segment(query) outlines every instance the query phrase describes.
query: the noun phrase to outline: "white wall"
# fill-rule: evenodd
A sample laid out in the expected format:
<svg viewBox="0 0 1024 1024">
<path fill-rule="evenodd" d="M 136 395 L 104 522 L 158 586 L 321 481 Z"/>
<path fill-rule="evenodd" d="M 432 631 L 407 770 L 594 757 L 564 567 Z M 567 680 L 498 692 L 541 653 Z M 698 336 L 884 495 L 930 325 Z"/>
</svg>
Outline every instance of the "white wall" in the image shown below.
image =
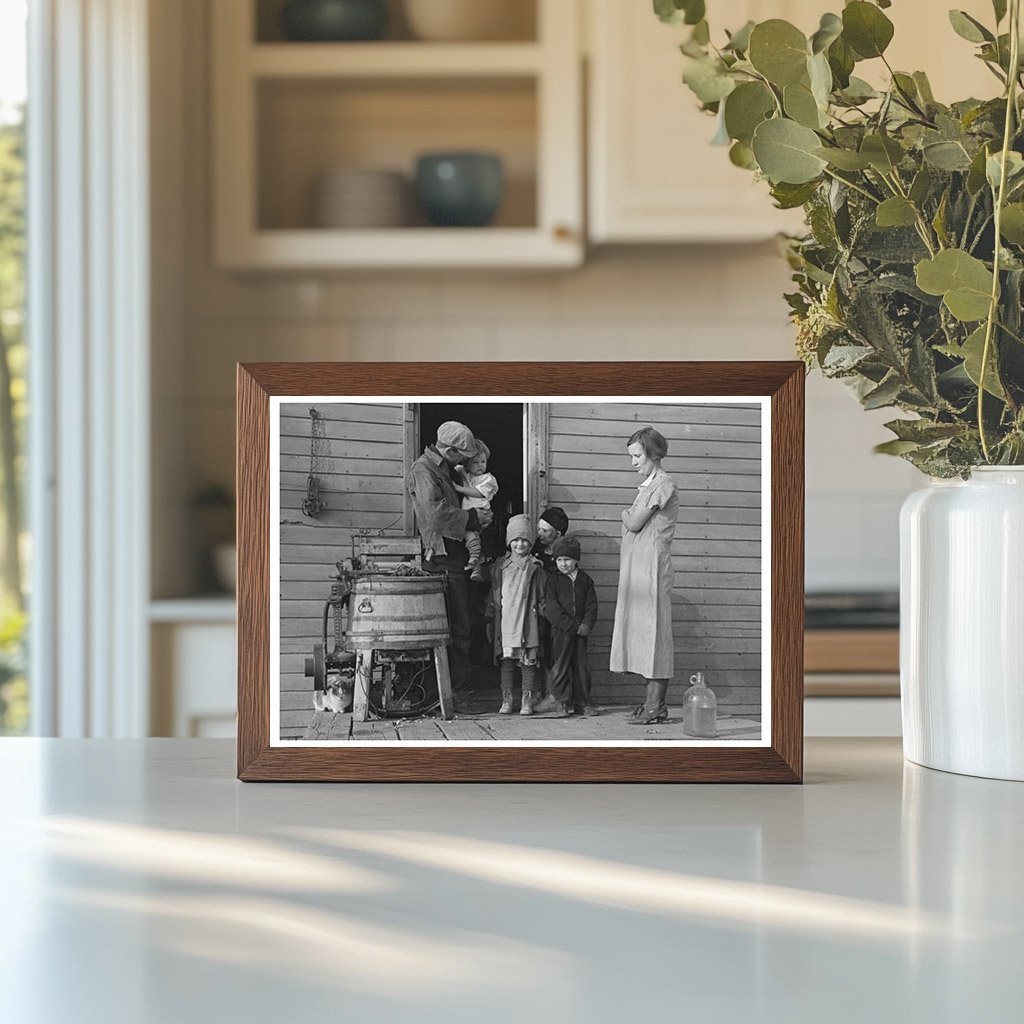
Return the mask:
<svg viewBox="0 0 1024 1024">
<path fill-rule="evenodd" d="M 207 118 L 208 103 L 203 0 L 184 0 L 185 98 L 180 122 L 154 126 L 155 131 L 182 132 L 181 165 L 165 178 L 184 182 L 184 285 L 182 418 L 188 487 L 233 479 L 234 365 L 238 360 L 739 359 L 792 359 L 792 333 L 782 298 L 789 272 L 772 245 L 637 249 L 594 252 L 585 267 L 573 272 L 521 273 L 432 272 L 238 276 L 219 273 L 210 264 Z M 871 445 L 885 439 L 885 413 L 865 414 L 840 384 L 808 379 L 807 460 L 807 580 L 809 589 L 897 586 L 897 512 L 902 498 L 919 483 L 915 470 L 897 460 L 871 454 Z"/>
</svg>

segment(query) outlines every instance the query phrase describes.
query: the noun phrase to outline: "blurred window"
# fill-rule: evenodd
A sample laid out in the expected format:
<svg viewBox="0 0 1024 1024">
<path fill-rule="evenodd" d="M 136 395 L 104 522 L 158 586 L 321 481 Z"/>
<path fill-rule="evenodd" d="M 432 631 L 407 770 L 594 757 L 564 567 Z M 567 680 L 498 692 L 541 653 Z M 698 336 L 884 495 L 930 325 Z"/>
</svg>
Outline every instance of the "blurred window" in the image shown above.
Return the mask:
<svg viewBox="0 0 1024 1024">
<path fill-rule="evenodd" d="M 26 77 L 26 0 L 0 0 L 0 735 L 26 733 L 30 727 L 27 661 L 27 562 L 30 555 L 25 502 L 26 474 L 25 450 L 28 406 L 25 325 L 25 117 L 27 96 Z"/>
</svg>

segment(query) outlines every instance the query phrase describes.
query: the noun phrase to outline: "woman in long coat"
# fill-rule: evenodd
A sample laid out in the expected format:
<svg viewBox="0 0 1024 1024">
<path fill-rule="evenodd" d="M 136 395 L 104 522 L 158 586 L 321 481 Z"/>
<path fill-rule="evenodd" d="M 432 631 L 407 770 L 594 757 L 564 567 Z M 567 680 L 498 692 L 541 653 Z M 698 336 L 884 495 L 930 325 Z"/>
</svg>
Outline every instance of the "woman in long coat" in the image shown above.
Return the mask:
<svg viewBox="0 0 1024 1024">
<path fill-rule="evenodd" d="M 628 719 L 631 724 L 643 725 L 666 720 L 668 712 L 665 700 L 668 683 L 674 673 L 674 642 L 672 632 L 672 605 L 673 569 L 671 547 L 678 515 L 678 499 L 676 485 L 660 466 L 667 452 L 667 441 L 657 430 L 648 425 L 633 434 L 626 445 L 633 467 L 642 480 L 635 501 L 622 515 L 623 529 L 619 580 L 610 659 L 611 671 L 635 673 L 647 679 L 646 698 Z"/>
</svg>

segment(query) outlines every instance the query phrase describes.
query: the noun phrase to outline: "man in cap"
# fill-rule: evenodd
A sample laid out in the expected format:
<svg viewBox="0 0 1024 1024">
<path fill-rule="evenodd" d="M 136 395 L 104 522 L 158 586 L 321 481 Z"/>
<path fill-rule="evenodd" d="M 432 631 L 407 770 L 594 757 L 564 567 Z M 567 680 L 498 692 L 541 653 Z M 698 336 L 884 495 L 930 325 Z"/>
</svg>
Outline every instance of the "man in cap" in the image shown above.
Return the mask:
<svg viewBox="0 0 1024 1024">
<path fill-rule="evenodd" d="M 464 570 L 469 556 L 463 540 L 466 531 L 479 532 L 490 524 L 494 515 L 487 509 L 462 510 L 460 497 L 453 485 L 452 467 L 465 462 L 477 453 L 477 442 L 468 427 L 455 421 L 446 421 L 438 427 L 436 439 L 413 464 L 406 479 L 406 485 L 413 503 L 417 525 L 425 551 L 424 570 L 436 574 L 448 573 L 447 608 L 452 639 L 449 654 L 453 691 L 465 690 L 469 669 L 469 650 L 471 617 L 469 580 Z"/>
</svg>

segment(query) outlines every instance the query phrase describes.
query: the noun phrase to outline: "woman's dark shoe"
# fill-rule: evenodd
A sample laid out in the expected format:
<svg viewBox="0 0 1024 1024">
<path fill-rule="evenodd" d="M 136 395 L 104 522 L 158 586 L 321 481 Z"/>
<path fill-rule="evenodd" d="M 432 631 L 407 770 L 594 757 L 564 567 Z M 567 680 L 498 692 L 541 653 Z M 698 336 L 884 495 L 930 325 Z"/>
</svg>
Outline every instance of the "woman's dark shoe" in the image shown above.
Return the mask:
<svg viewBox="0 0 1024 1024">
<path fill-rule="evenodd" d="M 632 716 L 626 719 L 629 725 L 647 725 L 668 720 L 668 710 L 665 702 L 668 680 L 648 680 L 645 703 L 637 708 Z"/>
<path fill-rule="evenodd" d="M 642 726 L 667 721 L 668 715 L 668 711 L 667 706 L 663 705 L 656 709 L 650 710 L 645 707 L 641 708 L 642 713 L 636 717 L 631 717 L 627 719 L 627 724 Z"/>
<path fill-rule="evenodd" d="M 627 720 L 632 720 L 641 717 L 646 711 L 646 706 L 642 703 L 634 708 L 627 716 Z"/>
</svg>

